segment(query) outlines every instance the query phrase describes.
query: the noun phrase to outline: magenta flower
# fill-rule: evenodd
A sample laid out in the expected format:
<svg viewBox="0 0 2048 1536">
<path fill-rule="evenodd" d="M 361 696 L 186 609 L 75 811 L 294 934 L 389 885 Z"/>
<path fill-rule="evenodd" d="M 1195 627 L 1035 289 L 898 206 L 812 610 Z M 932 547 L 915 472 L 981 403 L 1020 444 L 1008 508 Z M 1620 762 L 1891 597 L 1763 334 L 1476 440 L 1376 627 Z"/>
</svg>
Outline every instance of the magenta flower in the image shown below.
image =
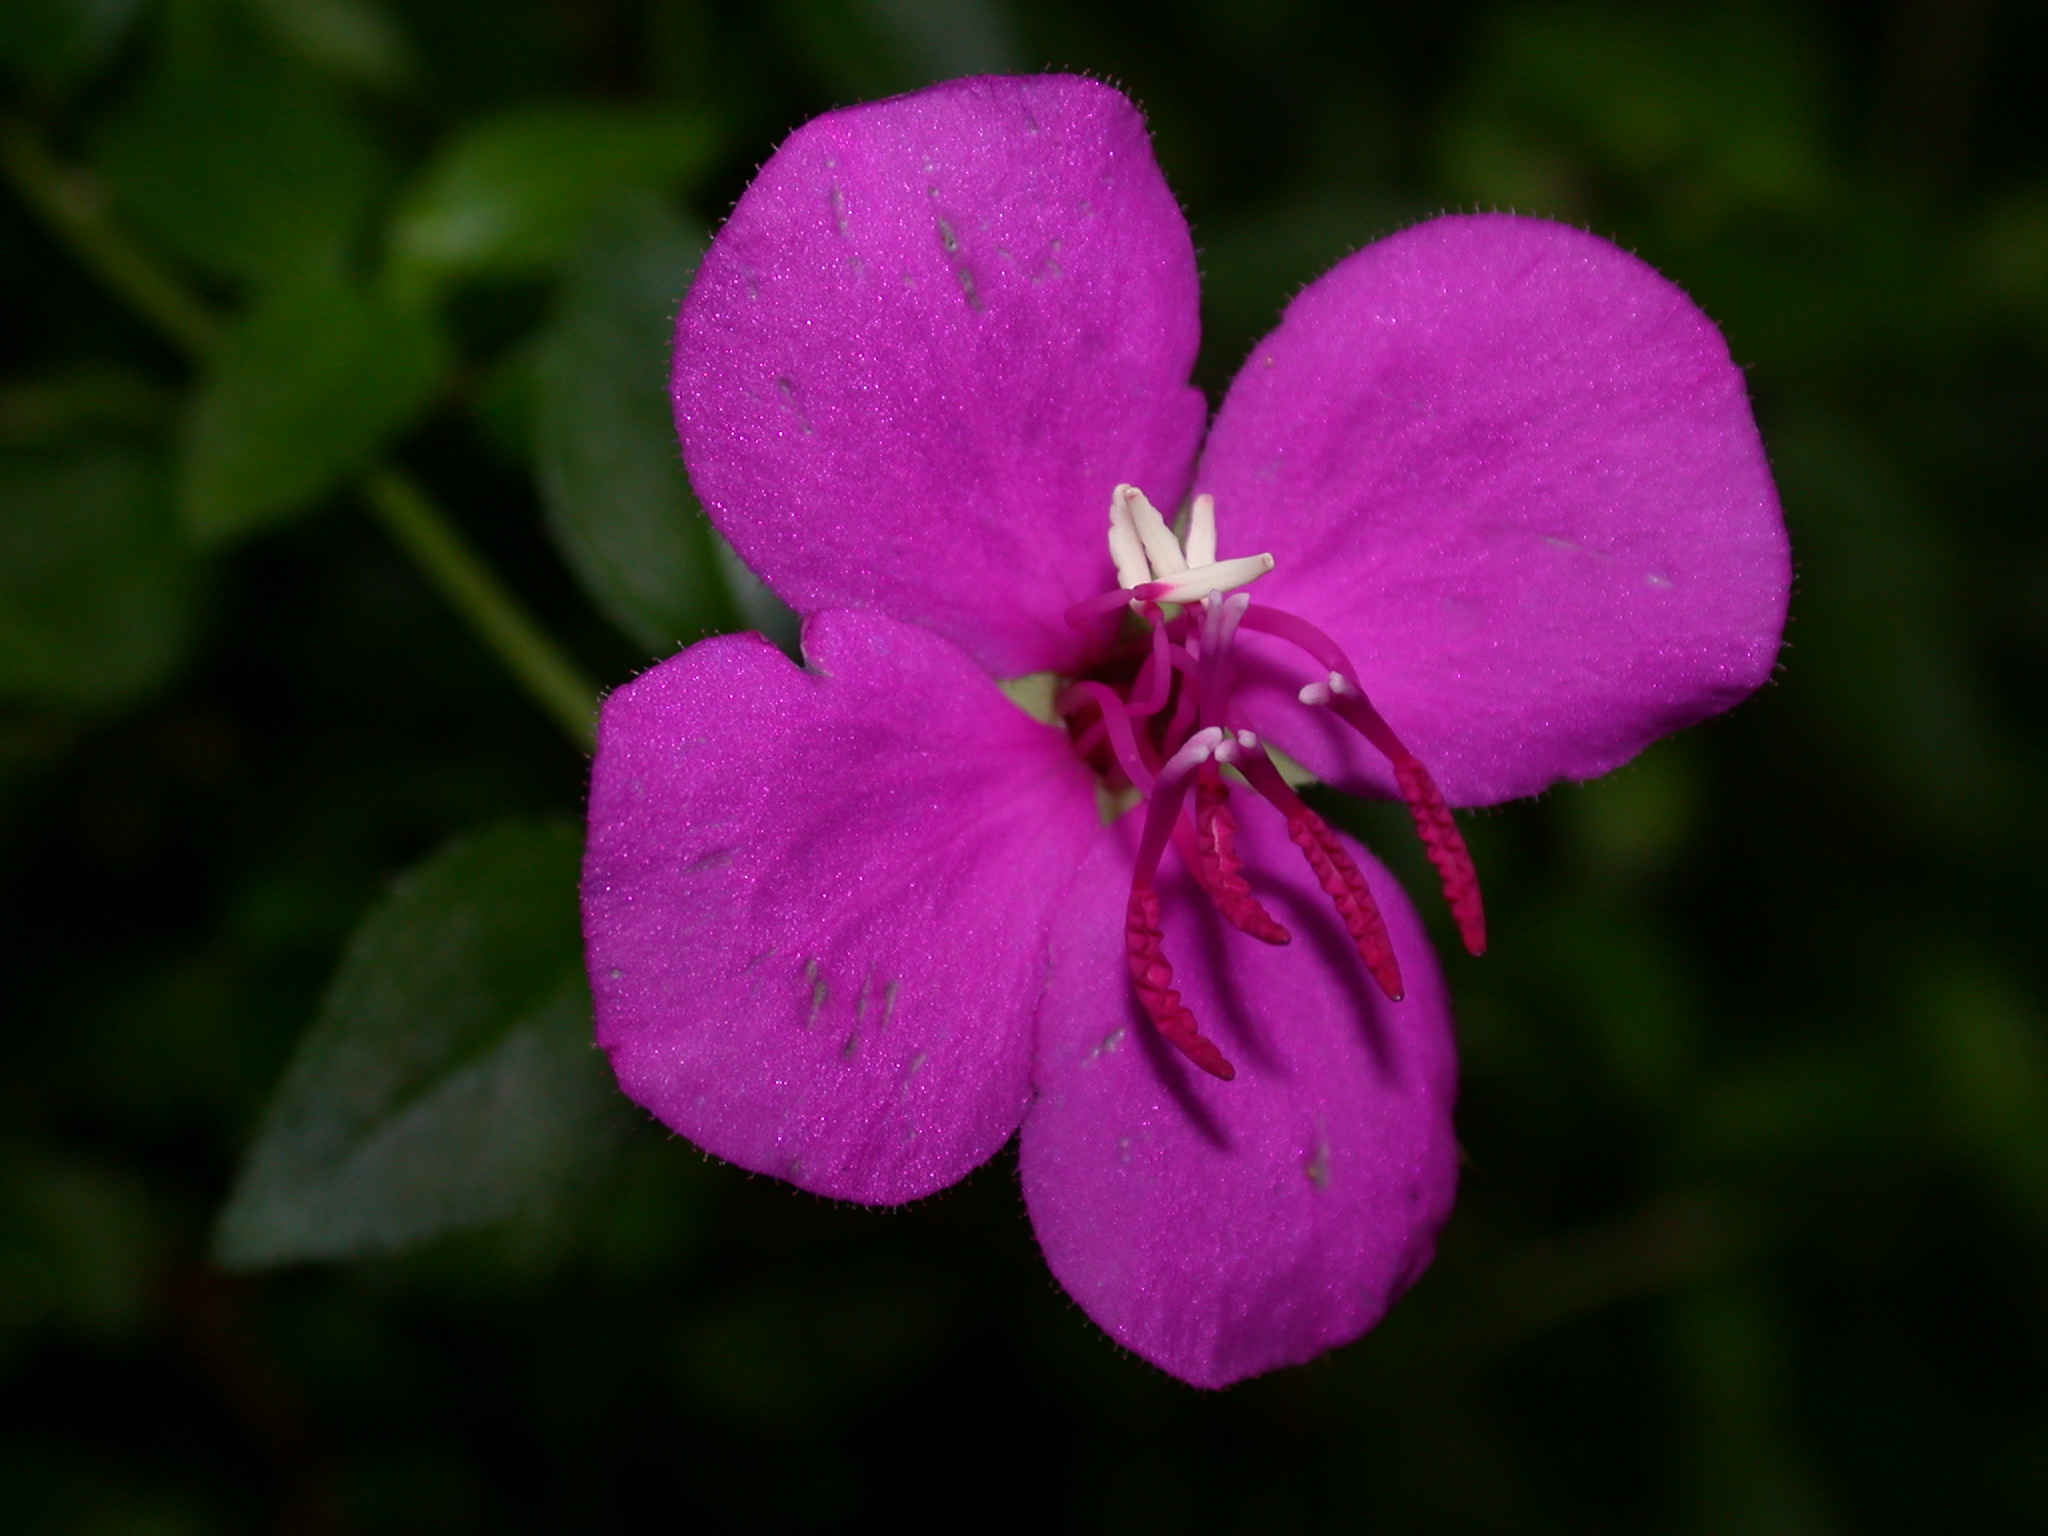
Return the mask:
<svg viewBox="0 0 2048 1536">
<path fill-rule="evenodd" d="M 1214 1386 L 1309 1357 L 1363 1333 L 1427 1264 L 1455 1187 L 1453 1042 L 1444 986 L 1414 909 L 1377 863 L 1300 804 L 1267 755 L 1268 742 L 1337 787 L 1408 800 L 1469 945 L 1483 941 L 1477 886 L 1445 805 L 1485 805 L 1598 774 L 1754 690 L 1773 666 L 1789 583 L 1783 525 L 1740 377 L 1712 323 L 1642 262 L 1576 229 L 1508 215 L 1440 218 L 1361 250 L 1306 290 L 1244 365 L 1204 442 L 1205 400 L 1187 382 L 1197 346 L 1197 277 L 1189 233 L 1130 102 L 1100 83 L 1056 76 L 962 81 L 821 117 L 793 134 L 761 172 L 712 246 L 680 316 L 672 387 L 687 466 L 712 519 L 770 586 L 807 616 L 802 670 L 754 635 L 707 639 L 610 696 L 593 771 L 584 903 L 599 1036 L 627 1093 L 706 1151 L 827 1196 L 882 1205 L 915 1199 L 958 1180 L 1021 1130 L 1020 1172 L 1033 1225 L 1058 1280 L 1116 1340 L 1188 1382 Z M 996 681 L 1035 677 L 1056 724 L 1021 709 Z M 1178 536 L 1152 507 L 1187 510 Z"/>
</svg>

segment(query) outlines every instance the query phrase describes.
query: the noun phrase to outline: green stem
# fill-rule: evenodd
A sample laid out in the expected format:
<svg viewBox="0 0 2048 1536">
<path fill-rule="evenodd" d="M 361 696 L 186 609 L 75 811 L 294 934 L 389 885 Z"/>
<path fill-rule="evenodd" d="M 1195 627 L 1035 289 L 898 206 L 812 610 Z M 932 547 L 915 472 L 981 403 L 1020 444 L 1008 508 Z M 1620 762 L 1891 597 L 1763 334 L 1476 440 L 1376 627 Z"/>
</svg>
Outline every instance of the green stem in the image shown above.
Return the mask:
<svg viewBox="0 0 2048 1536">
<path fill-rule="evenodd" d="M 392 464 L 369 469 L 361 483 L 366 502 L 416 566 L 537 703 L 586 751 L 592 747 L 598 694 L 595 685 L 540 626 L 413 478 Z M 0 162 L 24 199 L 107 285 L 184 351 L 203 358 L 219 337 L 221 321 L 111 218 L 103 192 L 88 174 L 61 166 L 27 125 L 8 120 L 0 125 Z"/>
<path fill-rule="evenodd" d="M 219 327 L 215 317 L 109 218 L 104 191 L 89 174 L 60 166 L 31 131 L 16 121 L 0 125 L 0 155 L 18 191 L 96 274 L 182 349 L 196 355 L 205 353 L 217 338 Z"/>
<path fill-rule="evenodd" d="M 361 487 L 371 509 L 420 570 L 536 701 L 585 751 L 593 747 L 597 688 L 546 635 L 408 473 L 385 464 L 367 473 Z"/>
</svg>

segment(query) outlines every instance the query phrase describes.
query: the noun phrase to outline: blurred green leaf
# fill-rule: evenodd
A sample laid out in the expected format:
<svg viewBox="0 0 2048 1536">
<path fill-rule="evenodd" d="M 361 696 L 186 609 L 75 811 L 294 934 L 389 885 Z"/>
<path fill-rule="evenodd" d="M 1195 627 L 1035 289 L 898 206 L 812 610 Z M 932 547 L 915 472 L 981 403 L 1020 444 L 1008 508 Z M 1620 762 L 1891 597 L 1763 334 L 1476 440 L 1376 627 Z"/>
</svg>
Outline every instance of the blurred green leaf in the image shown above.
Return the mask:
<svg viewBox="0 0 2048 1536">
<path fill-rule="evenodd" d="M 171 394 L 164 384 L 141 370 L 98 362 L 70 363 L 40 376 L 0 384 L 0 447 L 52 447 L 67 439 L 106 431 L 159 429 L 170 412 Z"/>
<path fill-rule="evenodd" d="M 1820 1536 L 1837 1528 L 1816 1479 L 1799 1451 L 1789 1390 L 1793 1369 L 1787 1327 L 1763 1286 L 1746 1276 L 1713 1279 L 1682 1294 L 1669 1309 L 1670 1330 L 1685 1423 L 1686 1480 L 1690 1517 L 1686 1528 L 1706 1536 Z"/>
<path fill-rule="evenodd" d="M 1662 1110 L 1687 1087 L 1697 1048 L 1699 1009 L 1689 968 L 1666 932 L 1637 908 L 1608 902 L 1554 901 L 1519 942 L 1529 949 L 1524 961 L 1529 976 L 1546 978 L 1557 988 L 1567 1016 L 1583 1034 L 1599 1073 L 1624 1099 L 1645 1110 Z"/>
<path fill-rule="evenodd" d="M 544 1204 L 574 1184 L 611 1151 L 625 1116 L 602 1060 L 592 1046 L 577 910 L 578 840 L 563 826 L 520 821 L 501 824 L 456 841 L 406 877 L 362 922 L 264 1120 L 214 1234 L 218 1262 L 238 1269 L 395 1250 L 440 1234 L 481 1226 Z"/>
<path fill-rule="evenodd" d="M 599 222 L 585 251 L 568 272 L 558 310 L 538 345 L 535 438 L 548 528 L 591 599 L 621 630 L 652 653 L 665 655 L 725 621 L 726 607 L 704 518 L 692 497 L 681 465 L 666 386 L 666 362 L 676 308 L 696 266 L 704 240 L 653 198 L 621 206 Z"/>
<path fill-rule="evenodd" d="M 15 1334 L 49 1323 L 73 1332 L 110 1340 L 131 1332 L 148 1310 L 160 1235 L 146 1190 L 131 1177 L 95 1165 L 25 1149 L 0 1156 L 0 1350 L 13 1343 Z"/>
<path fill-rule="evenodd" d="M 510 464 L 530 473 L 535 461 L 534 426 L 537 407 L 536 351 L 542 333 L 530 331 L 473 372 L 462 401 L 483 443 Z"/>
<path fill-rule="evenodd" d="M 2011 981 L 1980 958 L 1955 956 L 1942 963 L 1922 980 L 1920 1017 L 1936 1070 L 1936 1086 L 1956 1141 L 2022 1213 L 2038 1220 L 2048 1216 L 2048 1030 Z"/>
<path fill-rule="evenodd" d="M 433 402 L 448 364 L 445 343 L 431 314 L 423 308 L 361 289 L 332 273 L 316 270 L 271 289 L 222 341 L 193 400 L 186 424 L 178 489 L 180 514 L 188 530 L 207 540 L 237 536 L 308 507 L 412 424 Z"/>
<path fill-rule="evenodd" d="M 108 59 L 127 32 L 138 10 L 138 0 L 7 0 L 0 8 L 0 62 L 13 72 L 45 90 L 59 90 L 81 82 Z"/>
<path fill-rule="evenodd" d="M 1644 194 L 1682 229 L 1701 230 L 1750 207 L 1805 210 L 1831 189 L 1820 133 L 1821 96 L 1804 39 L 1784 16 L 1753 4 L 1734 3 L 1677 11 L 1593 3 L 1521 8 L 1502 15 L 1446 128 L 1440 152 L 1447 181 L 1467 197 L 1582 218 L 1598 207 L 1602 183 L 1619 181 Z"/>
<path fill-rule="evenodd" d="M 783 29 L 825 83 L 850 100 L 871 99 L 913 89 L 936 80 L 979 74 L 1015 73 L 1024 68 L 1011 17 L 1000 0 L 777 0 L 775 10 Z"/>
<path fill-rule="evenodd" d="M 592 215 L 632 188 L 668 190 L 703 169 L 715 144 L 708 124 L 699 117 L 672 112 L 588 104 L 559 104 L 521 110 L 472 126 L 454 140 L 403 196 L 388 233 L 394 278 L 403 286 L 432 286 L 452 278 L 542 272 L 576 248 Z"/>
<path fill-rule="evenodd" d="M 920 1294 L 915 1277 L 896 1275 L 858 1278 L 836 1275 L 812 1278 L 808 1289 L 788 1282 L 759 1284 L 701 1314 L 676 1335 L 678 1365 L 693 1392 L 733 1418 L 783 1425 L 812 1421 L 835 1405 L 871 1393 L 931 1350 L 945 1323 L 943 1298 Z"/>
<path fill-rule="evenodd" d="M 1677 863 L 1702 814 L 1699 770 L 1684 739 L 1670 739 L 1654 745 L 1628 765 L 1587 784 L 1560 787 L 1556 802 L 1573 847 L 1592 875 L 1603 882 L 1621 886 L 1656 877 Z"/>
<path fill-rule="evenodd" d="M 345 113 L 325 83 L 280 59 L 214 9 L 182 5 L 168 9 L 159 50 L 142 91 L 117 111 L 99 143 L 96 161 L 126 212 L 179 255 L 218 275 L 253 280 L 298 270 L 312 260 L 335 261 L 349 253 L 382 177 L 381 157 L 359 123 Z"/>
<path fill-rule="evenodd" d="M 1950 533 L 1952 521 L 1929 507 L 1903 473 L 1894 449 L 1842 419 L 1816 414 L 1783 420 L 1773 434 L 1773 457 L 1803 575 L 1788 686 L 1809 702 L 1810 728 L 1892 804 L 1945 835 L 2000 845 L 2031 830 L 2027 801 L 2015 791 L 2018 772 L 1994 726 L 1991 706 L 1964 642 L 1971 616 L 1959 600 L 1957 570 L 1961 555 Z"/>
<path fill-rule="evenodd" d="M 98 710 L 131 701 L 162 683 L 182 660 L 194 635 L 199 570 L 170 523 L 163 473 L 153 459 L 128 447 L 87 443 L 61 451 L 0 453 L 0 698 Z"/>
<path fill-rule="evenodd" d="M 413 44 L 382 7 L 365 0 L 246 0 L 252 15 L 280 50 L 339 80 L 391 90 L 415 78 L 420 68 Z"/>
</svg>

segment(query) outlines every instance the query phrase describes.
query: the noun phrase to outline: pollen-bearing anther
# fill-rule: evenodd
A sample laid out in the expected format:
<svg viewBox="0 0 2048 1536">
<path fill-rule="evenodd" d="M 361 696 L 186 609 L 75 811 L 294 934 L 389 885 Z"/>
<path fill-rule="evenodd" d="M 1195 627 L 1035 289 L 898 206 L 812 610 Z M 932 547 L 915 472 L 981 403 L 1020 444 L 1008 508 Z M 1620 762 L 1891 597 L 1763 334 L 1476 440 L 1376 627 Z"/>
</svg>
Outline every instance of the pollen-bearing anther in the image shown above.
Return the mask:
<svg viewBox="0 0 2048 1536">
<path fill-rule="evenodd" d="M 1468 948 L 1476 954 L 1484 947 L 1484 922 L 1476 876 L 1448 807 L 1426 770 L 1370 704 L 1348 658 L 1330 637 L 1290 612 L 1254 604 L 1241 588 L 1275 567 L 1270 553 L 1218 560 L 1215 500 L 1204 493 L 1189 503 L 1184 534 L 1178 536 L 1141 490 L 1124 483 L 1111 496 L 1108 543 L 1119 586 L 1069 608 L 1068 622 L 1085 629 L 1106 618 L 1133 614 L 1149 632 L 1142 650 L 1125 633 L 1100 676 L 1077 678 L 1057 696 L 1059 713 L 1077 720 L 1076 746 L 1114 783 L 1120 778 L 1147 801 L 1126 915 L 1125 951 L 1137 999 L 1162 1036 L 1204 1072 L 1228 1080 L 1235 1070 L 1198 1026 L 1175 984 L 1165 949 L 1157 870 L 1166 846 L 1176 846 L 1199 888 L 1237 929 L 1269 944 L 1287 944 L 1290 934 L 1257 902 L 1236 850 L 1236 819 L 1229 806 L 1229 783 L 1237 781 L 1278 812 L 1336 910 L 1368 971 L 1392 1002 L 1404 995 L 1390 934 L 1367 885 L 1337 834 L 1296 795 L 1234 704 L 1236 637 L 1241 627 L 1289 644 L 1317 661 L 1323 676 L 1298 689 L 1303 707 L 1329 710 L 1388 758 Z"/>
</svg>

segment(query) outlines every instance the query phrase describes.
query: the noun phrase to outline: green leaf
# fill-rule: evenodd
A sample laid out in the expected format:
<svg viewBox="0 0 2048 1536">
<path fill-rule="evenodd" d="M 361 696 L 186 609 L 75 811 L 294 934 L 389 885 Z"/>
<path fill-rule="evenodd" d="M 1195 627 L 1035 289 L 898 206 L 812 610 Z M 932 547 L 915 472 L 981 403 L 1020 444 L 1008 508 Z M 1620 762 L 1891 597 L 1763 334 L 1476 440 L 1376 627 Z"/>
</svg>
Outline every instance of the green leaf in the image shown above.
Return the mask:
<svg viewBox="0 0 2048 1536">
<path fill-rule="evenodd" d="M 448 365 L 445 344 L 432 316 L 425 309 L 356 287 L 336 274 L 306 273 L 275 288 L 221 341 L 187 417 L 178 490 L 180 515 L 193 534 L 210 540 L 236 536 L 304 509 L 366 463 L 431 407 Z"/>
<path fill-rule="evenodd" d="M 591 1172 L 611 1151 L 627 1116 L 591 1036 L 577 915 L 578 840 L 565 826 L 518 821 L 460 838 L 406 877 L 360 926 L 260 1128 L 214 1234 L 214 1256 L 225 1266 L 244 1268 L 393 1251 L 441 1234 L 482 1226 L 549 1203 Z"/>
<path fill-rule="evenodd" d="M 666 363 L 675 312 L 704 244 L 655 198 L 622 205 L 597 223 L 587 249 L 568 271 L 557 312 L 541 338 L 536 356 L 536 449 L 547 527 L 593 602 L 626 634 L 655 654 L 665 654 L 727 620 L 727 605 L 711 552 L 708 526 L 690 493 L 679 456 L 666 385 Z"/>
<path fill-rule="evenodd" d="M 7 0 L 0 8 L 0 62 L 14 73 L 47 90 L 57 91 L 81 82 L 107 61 L 126 33 L 138 9 L 137 0 Z"/>
<path fill-rule="evenodd" d="M 353 247 L 383 175 L 381 157 L 359 123 L 343 111 L 326 82 L 274 56 L 218 7 L 168 9 L 160 48 L 143 88 L 115 117 L 99 142 L 96 162 L 126 212 L 176 254 L 220 276 L 261 280 L 300 269 L 313 260 L 337 262 Z"/>
<path fill-rule="evenodd" d="M 670 189 L 704 167 L 714 145 L 703 119 L 673 112 L 582 104 L 561 104 L 521 110 L 477 125 L 457 138 L 403 196 L 388 235 L 393 270 L 401 285 L 427 287 L 466 276 L 526 274 L 547 270 L 577 246 L 591 217 L 628 189 Z"/>
<path fill-rule="evenodd" d="M 162 470 L 152 458 L 127 447 L 87 442 L 60 451 L 0 453 L 0 698 L 52 706 L 95 709 L 118 706 L 147 693 L 169 677 L 189 650 L 197 618 L 199 571 L 171 525 Z"/>
<path fill-rule="evenodd" d="M 367 0 L 247 0 L 252 17 L 280 50 L 341 81 L 390 90 L 416 79 L 420 62 L 410 40 L 383 9 Z"/>
<path fill-rule="evenodd" d="M 778 0 L 773 10 L 784 31 L 820 77 L 836 92 L 851 99 L 873 98 L 910 90 L 939 79 L 972 75 L 1015 73 L 1027 67 L 1019 48 L 1008 7 L 996 0 Z"/>
</svg>

